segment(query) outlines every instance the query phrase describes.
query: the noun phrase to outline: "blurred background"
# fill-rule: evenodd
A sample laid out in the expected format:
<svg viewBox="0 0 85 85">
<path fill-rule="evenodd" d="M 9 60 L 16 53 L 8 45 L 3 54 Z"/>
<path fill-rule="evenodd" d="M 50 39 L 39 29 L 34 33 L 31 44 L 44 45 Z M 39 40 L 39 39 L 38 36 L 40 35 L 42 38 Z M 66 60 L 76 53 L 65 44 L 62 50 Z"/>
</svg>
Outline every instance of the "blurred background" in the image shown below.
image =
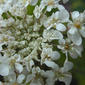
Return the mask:
<svg viewBox="0 0 85 85">
<path fill-rule="evenodd" d="M 77 10 L 81 12 L 84 10 L 85 10 L 85 0 L 69 0 L 69 1 L 71 4 L 71 8 L 72 12 L 73 10 Z"/>
</svg>

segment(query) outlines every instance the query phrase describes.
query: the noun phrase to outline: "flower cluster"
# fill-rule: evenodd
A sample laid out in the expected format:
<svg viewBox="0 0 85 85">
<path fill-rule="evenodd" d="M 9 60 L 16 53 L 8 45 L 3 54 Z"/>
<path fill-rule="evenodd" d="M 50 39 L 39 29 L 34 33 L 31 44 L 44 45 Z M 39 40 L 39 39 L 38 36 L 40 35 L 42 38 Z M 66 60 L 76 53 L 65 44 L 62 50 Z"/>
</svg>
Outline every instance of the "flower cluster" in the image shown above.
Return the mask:
<svg viewBox="0 0 85 85">
<path fill-rule="evenodd" d="M 70 57 L 74 59 L 81 55 L 83 50 L 82 41 L 84 37 L 85 39 L 85 11 L 82 13 L 77 12 L 79 11 L 75 11 L 70 14 L 64 7 L 64 6 L 58 3 L 62 0 L 0 0 L 0 75 L 4 77 L 4 82 L 0 82 L 0 85 L 54 85 L 57 80 L 60 81 L 64 82 L 66 85 L 70 85 L 72 77 L 71 73 L 69 72 L 72 68 L 73 67 L 73 63 L 69 60 Z M 58 62 L 59 62 L 60 58 L 62 58 L 62 54 L 65 55 L 64 65 L 60 66 Z M 69 0 L 63 0 L 63 3 L 65 3 Z"/>
</svg>

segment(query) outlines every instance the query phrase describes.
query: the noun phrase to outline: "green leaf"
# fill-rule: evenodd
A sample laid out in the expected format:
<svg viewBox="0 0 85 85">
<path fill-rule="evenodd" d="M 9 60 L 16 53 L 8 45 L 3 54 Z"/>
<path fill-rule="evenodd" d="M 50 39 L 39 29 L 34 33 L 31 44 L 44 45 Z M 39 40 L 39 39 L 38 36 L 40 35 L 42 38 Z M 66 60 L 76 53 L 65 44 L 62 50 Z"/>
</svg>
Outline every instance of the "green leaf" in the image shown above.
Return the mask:
<svg viewBox="0 0 85 85">
<path fill-rule="evenodd" d="M 33 13 L 33 9 L 34 11 L 35 6 L 28 5 L 27 8 L 27 13 L 28 15 L 32 15 Z"/>
<path fill-rule="evenodd" d="M 17 19 L 22 20 L 22 17 L 18 16 L 17 15 Z"/>
<path fill-rule="evenodd" d="M 7 13 L 4 12 L 2 15 L 3 19 L 8 19 L 8 17 Z"/>
<path fill-rule="evenodd" d="M 39 7 L 41 0 L 38 0 L 37 6 L 38 5 Z"/>
</svg>

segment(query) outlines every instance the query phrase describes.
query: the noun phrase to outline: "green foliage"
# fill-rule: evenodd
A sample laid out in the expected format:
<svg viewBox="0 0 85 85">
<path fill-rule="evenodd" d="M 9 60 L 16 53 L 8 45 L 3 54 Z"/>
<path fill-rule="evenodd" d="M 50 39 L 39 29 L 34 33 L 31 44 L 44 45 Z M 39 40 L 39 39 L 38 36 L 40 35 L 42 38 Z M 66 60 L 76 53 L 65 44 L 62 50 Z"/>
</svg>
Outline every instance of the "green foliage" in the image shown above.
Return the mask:
<svg viewBox="0 0 85 85">
<path fill-rule="evenodd" d="M 8 17 L 7 13 L 4 12 L 2 15 L 3 19 L 8 19 Z"/>
<path fill-rule="evenodd" d="M 27 8 L 27 13 L 28 15 L 32 15 L 33 13 L 33 9 L 34 11 L 35 6 L 28 5 Z"/>
<path fill-rule="evenodd" d="M 85 11 L 85 0 L 70 0 L 71 4 L 71 9 L 74 10 L 72 11 L 77 10 L 82 12 L 84 9 Z"/>
</svg>

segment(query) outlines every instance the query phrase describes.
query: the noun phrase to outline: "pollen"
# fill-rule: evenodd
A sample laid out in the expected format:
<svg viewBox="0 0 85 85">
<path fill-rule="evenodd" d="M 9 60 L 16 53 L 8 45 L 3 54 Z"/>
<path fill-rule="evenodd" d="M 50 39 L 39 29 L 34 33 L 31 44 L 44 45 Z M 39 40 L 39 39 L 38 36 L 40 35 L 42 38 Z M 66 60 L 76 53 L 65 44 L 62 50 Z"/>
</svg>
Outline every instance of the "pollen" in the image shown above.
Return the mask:
<svg viewBox="0 0 85 85">
<path fill-rule="evenodd" d="M 69 44 L 67 42 L 65 45 L 65 49 L 68 50 L 69 48 Z"/>
<path fill-rule="evenodd" d="M 16 82 L 12 85 L 18 85 Z"/>
<path fill-rule="evenodd" d="M 50 0 L 48 3 L 48 5 L 54 5 L 54 1 L 52 0 Z"/>
<path fill-rule="evenodd" d="M 78 22 L 74 24 L 76 28 L 80 29 L 81 25 L 80 26 L 80 22 Z"/>
</svg>

